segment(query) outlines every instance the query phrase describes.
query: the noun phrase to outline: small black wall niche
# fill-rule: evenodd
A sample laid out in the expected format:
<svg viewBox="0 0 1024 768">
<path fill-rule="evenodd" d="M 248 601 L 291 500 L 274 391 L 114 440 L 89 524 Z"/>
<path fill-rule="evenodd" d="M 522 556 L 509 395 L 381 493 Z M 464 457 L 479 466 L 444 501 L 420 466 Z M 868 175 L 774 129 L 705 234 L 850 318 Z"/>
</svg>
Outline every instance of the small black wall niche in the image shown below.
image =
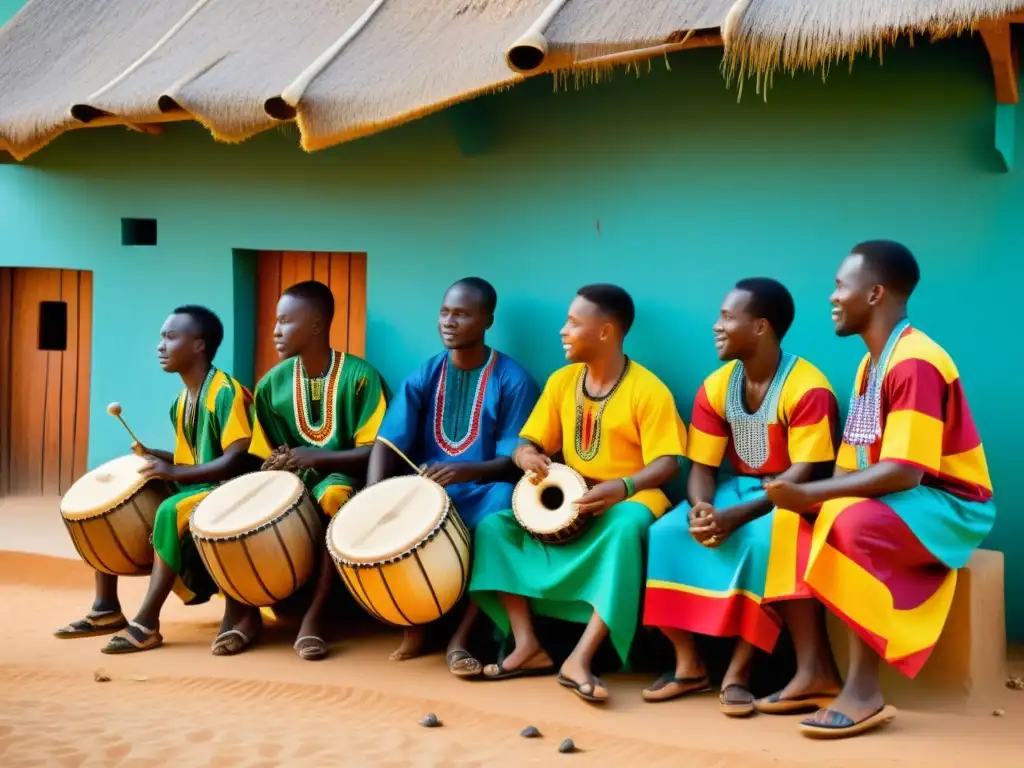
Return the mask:
<svg viewBox="0 0 1024 768">
<path fill-rule="evenodd" d="M 68 308 L 67 303 L 60 301 L 41 301 L 39 305 L 38 346 L 39 351 L 66 351 L 68 338 Z"/>
<path fill-rule="evenodd" d="M 123 246 L 157 246 L 157 220 L 146 218 L 121 218 L 121 240 Z"/>
</svg>

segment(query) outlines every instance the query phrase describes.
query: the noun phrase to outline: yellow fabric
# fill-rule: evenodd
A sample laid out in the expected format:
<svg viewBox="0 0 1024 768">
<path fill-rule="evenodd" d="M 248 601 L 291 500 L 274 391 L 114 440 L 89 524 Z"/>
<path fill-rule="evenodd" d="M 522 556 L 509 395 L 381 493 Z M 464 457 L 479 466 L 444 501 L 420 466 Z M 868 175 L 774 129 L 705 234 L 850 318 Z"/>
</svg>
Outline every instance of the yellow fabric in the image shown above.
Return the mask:
<svg viewBox="0 0 1024 768">
<path fill-rule="evenodd" d="M 382 391 L 375 408 L 369 419 L 360 427 L 356 431 L 354 437 L 356 447 L 363 447 L 372 445 L 375 441 L 387 408 L 387 402 Z"/>
<path fill-rule="evenodd" d="M 687 457 L 693 462 L 712 467 L 720 467 L 728 448 L 730 437 L 710 435 L 698 429 L 694 429 L 691 422 L 687 436 Z"/>
<path fill-rule="evenodd" d="M 328 485 L 318 497 L 317 500 L 325 514 L 332 518 L 340 509 L 353 495 L 353 488 L 343 485 Z"/>
<path fill-rule="evenodd" d="M 888 414 L 882 439 L 880 460 L 890 460 L 910 462 L 937 473 L 941 465 L 944 423 L 931 416 L 912 410 L 898 410 Z"/>
<path fill-rule="evenodd" d="M 252 439 L 254 432 L 250 419 L 249 407 L 252 401 L 249 393 L 237 380 L 218 369 L 212 377 L 203 405 L 205 412 L 202 416 L 211 422 L 219 437 L 216 454 L 221 455 L 236 441 Z M 178 465 L 195 465 L 195 460 L 185 434 L 184 416 L 187 393 L 183 390 L 176 401 L 174 463 Z M 207 456 L 208 462 L 217 456 Z M 197 436 L 197 442 L 202 438 Z"/>
<path fill-rule="evenodd" d="M 183 498 L 175 505 L 176 521 L 179 538 L 184 536 L 188 533 L 190 516 L 197 504 L 209 494 L 211 490 L 204 490 Z M 176 576 L 172 588 L 173 592 L 185 605 L 195 598 L 195 593 L 186 586 L 180 576 Z"/>
<path fill-rule="evenodd" d="M 974 448 L 964 452 L 943 457 L 940 467 L 940 474 L 947 476 L 956 477 L 986 487 L 991 485 L 989 472 L 983 447 L 979 445 Z"/>
<path fill-rule="evenodd" d="M 264 461 L 270 457 L 274 449 L 271 445 L 255 411 L 254 410 L 253 418 L 252 437 L 249 449 L 249 453 Z"/>
<path fill-rule="evenodd" d="M 685 456 L 686 432 L 670 391 L 652 372 L 631 360 L 629 370 L 616 391 L 606 402 L 600 425 L 600 448 L 593 460 L 587 461 L 580 457 L 576 449 L 576 412 L 577 392 L 584 365 L 572 363 L 550 375 L 538 402 L 520 433 L 521 437 L 537 444 L 549 455 L 561 451 L 566 464 L 590 480 L 600 482 L 632 476 L 661 456 Z M 668 500 L 660 489 L 647 489 L 637 493 L 632 499 L 644 505 L 657 517 L 669 508 Z M 596 412 L 599 402 L 586 398 L 585 407 Z"/>
<path fill-rule="evenodd" d="M 799 514 L 784 509 L 775 509 L 772 518 L 771 541 L 764 593 L 764 600 L 793 595 L 796 591 L 797 577 L 799 530 L 803 521 Z"/>
<path fill-rule="evenodd" d="M 891 592 L 885 585 L 856 563 L 829 545 L 827 540 L 834 522 L 848 507 L 862 500 L 858 498 L 839 498 L 823 504 L 814 528 L 808 566 L 805 576 L 806 582 L 826 601 L 858 625 L 887 641 L 884 658 L 891 663 L 933 646 L 938 640 L 951 607 L 957 580 L 957 570 L 950 569 L 942 584 L 930 598 L 915 608 L 907 610 L 895 610 Z"/>
</svg>

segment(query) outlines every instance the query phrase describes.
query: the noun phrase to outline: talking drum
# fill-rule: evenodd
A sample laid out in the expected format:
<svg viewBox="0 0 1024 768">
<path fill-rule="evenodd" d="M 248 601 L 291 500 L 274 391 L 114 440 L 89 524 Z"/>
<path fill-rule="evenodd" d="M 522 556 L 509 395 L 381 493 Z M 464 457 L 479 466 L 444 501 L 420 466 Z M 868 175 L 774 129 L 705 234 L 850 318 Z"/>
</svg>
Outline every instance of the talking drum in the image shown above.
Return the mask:
<svg viewBox="0 0 1024 768">
<path fill-rule="evenodd" d="M 546 544 L 561 544 L 574 540 L 583 533 L 590 519 L 590 515 L 579 515 L 574 503 L 587 492 L 586 480 L 577 472 L 564 464 L 551 463 L 548 468 L 548 476 L 536 485 L 525 476 L 518 482 L 513 492 L 512 501 L 514 515 L 521 526 L 536 539 Z"/>
<path fill-rule="evenodd" d="M 468 531 L 444 489 L 434 481 L 418 476 L 402 476 L 385 480 L 361 491 L 339 510 L 328 526 L 327 547 L 346 586 L 356 600 L 369 614 L 382 621 L 399 626 L 413 626 L 427 623 L 442 617 L 456 605 L 467 587 L 470 571 L 470 539 Z"/>
<path fill-rule="evenodd" d="M 281 471 L 261 471 L 240 476 L 216 488 L 194 508 L 189 523 L 193 540 L 212 579 L 225 594 L 244 604 L 257 607 L 271 606 L 295 593 L 314 572 L 323 540 L 323 533 L 318 510 L 297 475 Z"/>
<path fill-rule="evenodd" d="M 97 571 L 118 576 L 144 575 L 151 571 L 154 558 L 151 536 L 157 511 L 161 503 L 172 495 L 173 491 L 168 482 L 157 480 L 146 481 L 140 472 L 149 461 L 133 453 L 110 461 L 89 472 L 76 481 L 62 498 L 60 508 L 64 523 L 80 556 Z"/>
</svg>

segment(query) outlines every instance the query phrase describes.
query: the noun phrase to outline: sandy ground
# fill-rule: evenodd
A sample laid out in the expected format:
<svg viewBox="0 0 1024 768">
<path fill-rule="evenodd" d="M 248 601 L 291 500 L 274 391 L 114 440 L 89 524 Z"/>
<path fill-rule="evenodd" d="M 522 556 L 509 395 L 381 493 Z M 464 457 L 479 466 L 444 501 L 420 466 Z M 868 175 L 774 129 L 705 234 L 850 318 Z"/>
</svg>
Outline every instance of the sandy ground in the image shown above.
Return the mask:
<svg viewBox="0 0 1024 768">
<path fill-rule="evenodd" d="M 717 768 L 758 768 L 765 766 L 955 765 L 1018 766 L 1024 764 L 1024 691 L 992 690 L 991 709 L 973 715 L 901 711 L 893 725 L 867 737 L 831 744 L 808 741 L 796 732 L 794 720 L 764 717 L 734 722 L 719 715 L 714 695 L 654 706 L 642 703 L 638 694 L 647 678 L 607 676 L 615 700 L 603 710 L 586 705 L 548 679 L 473 684 L 450 677 L 439 654 L 397 665 L 386 660 L 398 637 L 391 630 L 339 641 L 323 663 L 302 662 L 291 651 L 293 628 L 269 628 L 259 646 L 238 657 L 218 658 L 208 652 L 222 602 L 187 609 L 171 598 L 164 616 L 165 647 L 148 653 L 113 657 L 98 653 L 106 638 L 58 640 L 50 635 L 60 625 L 80 616 L 91 602 L 91 572 L 74 555 L 52 503 L 0 504 L 0 635 L 0 763 L 4 768 L 106 766 L 141 768 L 209 766 L 471 766 L 575 764 L 625 765 L 627 760 L 649 764 Z M 122 583 L 121 600 L 129 615 L 144 593 L 145 579 L 130 579 Z M 416 722 L 428 712 L 435 712 L 445 727 L 425 730 Z M 570 736 L 581 751 L 573 755 L 558 754 L 558 743 Z M 534 724 L 544 736 L 530 741 L 519 737 L 520 729 Z M 98 684 L 93 674 L 101 668 L 112 680 Z"/>
</svg>

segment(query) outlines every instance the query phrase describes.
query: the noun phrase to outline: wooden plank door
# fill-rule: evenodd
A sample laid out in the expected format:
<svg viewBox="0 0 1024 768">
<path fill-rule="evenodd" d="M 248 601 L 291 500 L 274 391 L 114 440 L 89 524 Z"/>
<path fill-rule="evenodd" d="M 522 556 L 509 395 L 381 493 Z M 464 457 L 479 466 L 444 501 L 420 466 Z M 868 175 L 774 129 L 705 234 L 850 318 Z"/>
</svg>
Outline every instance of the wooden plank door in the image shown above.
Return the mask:
<svg viewBox="0 0 1024 768">
<path fill-rule="evenodd" d="M 361 356 L 365 356 L 367 258 L 365 253 L 329 252 L 291 252 L 266 251 L 258 253 L 257 274 L 257 308 L 255 370 L 257 380 L 279 362 L 273 340 L 273 333 L 276 317 L 276 305 L 282 291 L 297 283 L 308 280 L 317 280 L 329 286 L 335 298 L 335 315 L 331 329 L 331 343 L 334 348 Z"/>
<path fill-rule="evenodd" d="M 11 269 L 5 279 L 11 285 L 10 312 L 10 335 L 7 345 L 7 386 L 0 393 L 10 408 L 6 439 L 0 429 L 0 446 L 7 445 L 3 457 L 4 493 L 24 495 L 62 495 L 86 470 L 87 460 L 92 307 L 92 275 L 88 272 L 54 269 Z M 0 298 L 0 312 L 4 312 L 4 302 Z M 5 346 L 0 336 L 0 355 Z M 0 279 L 0 296 L 5 283 Z"/>
</svg>

